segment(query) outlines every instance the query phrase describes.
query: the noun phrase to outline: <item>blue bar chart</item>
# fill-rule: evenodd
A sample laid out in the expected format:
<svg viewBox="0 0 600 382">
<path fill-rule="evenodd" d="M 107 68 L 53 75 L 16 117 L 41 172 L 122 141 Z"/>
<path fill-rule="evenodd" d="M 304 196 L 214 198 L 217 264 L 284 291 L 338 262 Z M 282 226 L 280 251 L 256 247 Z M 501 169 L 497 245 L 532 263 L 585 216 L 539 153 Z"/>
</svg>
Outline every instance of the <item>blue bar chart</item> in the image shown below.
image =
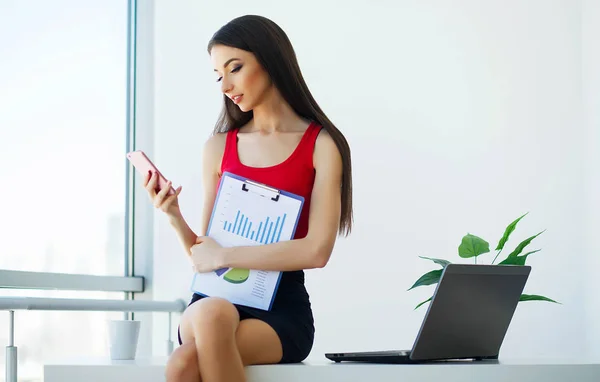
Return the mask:
<svg viewBox="0 0 600 382">
<path fill-rule="evenodd" d="M 267 244 L 279 242 L 283 228 L 286 222 L 287 213 L 274 217 L 267 217 L 262 221 L 255 221 L 249 220 L 248 216 L 238 209 L 233 220 L 232 221 L 224 220 L 222 229 L 227 232 L 256 242 L 262 244 Z"/>
</svg>

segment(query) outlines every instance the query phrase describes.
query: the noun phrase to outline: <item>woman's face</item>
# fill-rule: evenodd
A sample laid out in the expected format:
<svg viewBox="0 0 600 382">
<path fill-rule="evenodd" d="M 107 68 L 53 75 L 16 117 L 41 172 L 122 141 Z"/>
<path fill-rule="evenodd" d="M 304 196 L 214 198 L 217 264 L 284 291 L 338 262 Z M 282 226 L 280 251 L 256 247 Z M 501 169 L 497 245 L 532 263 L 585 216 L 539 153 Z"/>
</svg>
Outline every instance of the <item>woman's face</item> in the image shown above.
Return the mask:
<svg viewBox="0 0 600 382">
<path fill-rule="evenodd" d="M 212 49 L 210 54 L 217 80 L 221 85 L 221 91 L 237 105 L 242 111 L 246 112 L 253 109 L 262 102 L 265 96 L 270 89 L 272 84 L 268 75 L 252 53 L 239 49 L 222 45 L 215 45 Z"/>
</svg>

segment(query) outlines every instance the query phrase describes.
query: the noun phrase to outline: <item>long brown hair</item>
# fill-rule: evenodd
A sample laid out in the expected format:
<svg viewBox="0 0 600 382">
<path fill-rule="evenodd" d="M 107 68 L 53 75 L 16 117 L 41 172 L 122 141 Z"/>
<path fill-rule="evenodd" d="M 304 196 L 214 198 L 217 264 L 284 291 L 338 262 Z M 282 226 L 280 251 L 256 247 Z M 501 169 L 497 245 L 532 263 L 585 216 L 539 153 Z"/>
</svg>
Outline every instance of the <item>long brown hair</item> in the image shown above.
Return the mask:
<svg viewBox="0 0 600 382">
<path fill-rule="evenodd" d="M 296 55 L 288 36 L 276 23 L 262 16 L 248 15 L 234 19 L 219 29 L 213 36 L 208 44 L 209 55 L 214 45 L 224 45 L 244 50 L 253 53 L 285 100 L 299 116 L 318 123 L 327 131 L 334 141 L 342 157 L 343 171 L 341 189 L 341 211 L 339 233 L 347 236 L 351 231 L 353 219 L 352 204 L 352 189 L 351 152 L 347 141 L 344 136 L 329 119 L 321 109 L 311 94 L 300 70 Z M 249 122 L 253 117 L 253 111 L 243 112 L 225 95 L 224 104 L 213 133 L 221 133 L 240 128 Z"/>
</svg>

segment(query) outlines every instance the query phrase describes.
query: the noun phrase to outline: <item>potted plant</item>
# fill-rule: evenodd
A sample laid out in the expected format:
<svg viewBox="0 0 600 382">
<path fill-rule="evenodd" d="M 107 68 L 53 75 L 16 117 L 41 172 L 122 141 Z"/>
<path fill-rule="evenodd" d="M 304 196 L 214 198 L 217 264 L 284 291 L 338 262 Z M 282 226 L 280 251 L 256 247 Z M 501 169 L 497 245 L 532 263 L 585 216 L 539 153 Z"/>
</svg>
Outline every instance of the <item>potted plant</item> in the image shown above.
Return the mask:
<svg viewBox="0 0 600 382">
<path fill-rule="evenodd" d="M 462 239 L 461 243 L 458 248 L 458 255 L 462 258 L 473 258 L 476 265 L 478 256 L 485 254 L 490 252 L 489 243 L 480 237 L 468 233 Z M 540 251 L 541 249 L 530 251 L 523 254 L 524 249 L 538 236 L 544 232 L 545 230 L 524 240 L 503 260 L 497 265 L 504 265 L 523 266 L 529 256 Z M 430 271 L 423 275 L 408 289 L 409 291 L 417 287 L 431 285 L 438 283 L 444 268 L 452 262 L 447 260 L 429 257 L 419 256 L 421 258 L 432 261 L 443 268 Z M 503 250 L 510 236 L 515 229 L 519 221 L 529 213 L 526 213 L 508 225 L 495 250 L 498 251 L 491 263 L 493 265 Z M 522 294 L 519 301 L 544 301 L 557 303 L 557 301 L 541 295 L 526 294 Z M 418 304 L 414 309 L 417 309 L 431 300 L 431 296 L 430 298 Z"/>
</svg>

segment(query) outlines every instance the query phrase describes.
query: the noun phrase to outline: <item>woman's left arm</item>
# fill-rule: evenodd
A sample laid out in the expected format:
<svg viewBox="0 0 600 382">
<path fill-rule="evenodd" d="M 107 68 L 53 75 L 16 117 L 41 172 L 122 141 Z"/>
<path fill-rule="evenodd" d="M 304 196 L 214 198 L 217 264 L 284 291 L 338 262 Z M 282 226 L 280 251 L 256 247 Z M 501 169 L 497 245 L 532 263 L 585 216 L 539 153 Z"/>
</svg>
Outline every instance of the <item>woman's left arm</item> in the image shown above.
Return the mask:
<svg viewBox="0 0 600 382">
<path fill-rule="evenodd" d="M 322 268 L 327 264 L 331 255 L 338 232 L 341 210 L 341 186 L 343 166 L 340 153 L 334 141 L 324 129 L 316 139 L 313 161 L 316 171 L 309 213 L 309 227 L 307 235 L 303 238 L 264 245 L 231 247 L 225 248 L 218 247 L 210 258 L 216 262 L 209 267 L 215 269 L 225 267 L 281 271 L 290 271 L 314 268 Z"/>
</svg>

